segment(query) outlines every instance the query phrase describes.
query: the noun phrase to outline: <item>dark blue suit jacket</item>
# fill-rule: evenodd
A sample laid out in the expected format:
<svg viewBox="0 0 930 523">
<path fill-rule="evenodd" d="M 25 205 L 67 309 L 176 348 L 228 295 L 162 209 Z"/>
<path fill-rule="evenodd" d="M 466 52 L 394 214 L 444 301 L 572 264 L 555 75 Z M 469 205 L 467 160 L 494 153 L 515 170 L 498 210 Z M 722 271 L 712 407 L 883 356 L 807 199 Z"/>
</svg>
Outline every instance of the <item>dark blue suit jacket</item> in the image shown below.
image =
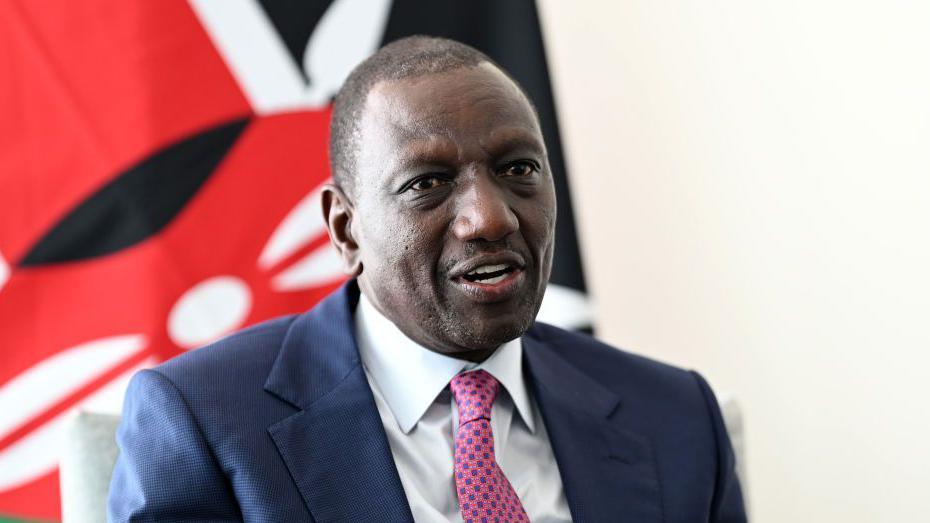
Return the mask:
<svg viewBox="0 0 930 523">
<path fill-rule="evenodd" d="M 373 397 L 361 365 L 353 333 L 352 316 L 359 292 L 352 281 L 309 312 L 264 323 L 136 375 L 130 385 L 117 438 L 121 451 L 112 482 L 108 510 L 112 521 L 222 521 L 407 522 L 412 518 Z M 573 519 L 577 522 L 745 522 L 742 499 L 734 473 L 733 455 L 716 401 L 704 380 L 698 375 L 614 349 L 588 337 L 538 323 L 524 335 L 524 371 L 546 424 Z"/>
</svg>

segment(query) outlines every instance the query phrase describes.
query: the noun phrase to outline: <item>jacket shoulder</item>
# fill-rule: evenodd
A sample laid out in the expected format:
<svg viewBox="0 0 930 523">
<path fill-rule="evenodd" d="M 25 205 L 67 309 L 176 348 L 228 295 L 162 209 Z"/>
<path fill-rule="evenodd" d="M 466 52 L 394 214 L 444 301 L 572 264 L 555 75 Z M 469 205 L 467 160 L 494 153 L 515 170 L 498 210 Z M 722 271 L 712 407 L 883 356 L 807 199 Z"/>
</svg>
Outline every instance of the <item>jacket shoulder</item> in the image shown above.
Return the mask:
<svg viewBox="0 0 930 523">
<path fill-rule="evenodd" d="M 205 346 L 187 352 L 165 362 L 153 369 L 167 378 L 179 388 L 184 389 L 186 384 L 195 385 L 214 382 L 234 383 L 250 376 L 260 377 L 263 381 L 275 360 L 291 325 L 299 315 L 288 315 L 262 322 Z"/>
<path fill-rule="evenodd" d="M 593 378 L 608 389 L 618 392 L 625 389 L 641 390 L 664 390 L 671 392 L 679 389 L 691 398 L 698 389 L 695 373 L 690 371 L 612 346 L 589 335 L 564 329 L 543 323 L 536 323 L 529 333 L 548 346 L 567 362 Z"/>
<path fill-rule="evenodd" d="M 714 430 L 708 422 L 719 418 L 719 408 L 711 390 L 697 372 L 684 369 L 614 347 L 583 333 L 573 332 L 545 324 L 538 324 L 530 331 L 552 353 L 622 399 L 623 406 L 619 415 L 647 434 L 669 434 L 678 430 L 682 433 L 692 430 L 712 439 Z"/>
<path fill-rule="evenodd" d="M 528 334 L 535 336 L 543 348 L 583 373 L 619 398 L 621 404 L 611 417 L 618 425 L 645 437 L 654 451 L 655 463 L 666 486 L 663 490 L 667 506 L 684 506 L 689 499 L 693 502 L 695 492 L 704 491 L 702 507 L 691 507 L 686 513 L 707 512 L 711 521 L 745 521 L 742 499 L 734 471 L 734 455 L 716 398 L 705 380 L 696 372 L 683 369 L 613 347 L 584 334 L 566 331 L 549 325 L 537 324 Z"/>
</svg>

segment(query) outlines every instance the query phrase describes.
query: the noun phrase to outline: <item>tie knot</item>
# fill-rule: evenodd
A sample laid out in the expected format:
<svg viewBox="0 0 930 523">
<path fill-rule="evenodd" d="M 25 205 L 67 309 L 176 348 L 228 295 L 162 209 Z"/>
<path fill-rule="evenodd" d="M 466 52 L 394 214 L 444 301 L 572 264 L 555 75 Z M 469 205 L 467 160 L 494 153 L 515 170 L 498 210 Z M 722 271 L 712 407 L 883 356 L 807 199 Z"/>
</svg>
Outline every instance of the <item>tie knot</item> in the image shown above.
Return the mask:
<svg viewBox="0 0 930 523">
<path fill-rule="evenodd" d="M 476 419 L 482 418 L 490 420 L 493 403 L 499 389 L 499 382 L 492 376 L 484 370 L 478 370 L 458 374 L 450 381 L 450 387 L 457 405 L 459 416 L 459 426 Z"/>
</svg>

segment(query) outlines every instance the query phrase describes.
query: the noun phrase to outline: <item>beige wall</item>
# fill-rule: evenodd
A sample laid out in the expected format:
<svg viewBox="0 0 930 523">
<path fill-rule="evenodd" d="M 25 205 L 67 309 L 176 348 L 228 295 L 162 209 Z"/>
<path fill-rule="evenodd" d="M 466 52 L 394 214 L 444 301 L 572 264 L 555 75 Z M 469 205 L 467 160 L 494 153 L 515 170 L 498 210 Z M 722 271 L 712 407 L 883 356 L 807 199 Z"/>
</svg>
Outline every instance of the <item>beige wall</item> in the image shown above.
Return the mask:
<svg viewBox="0 0 930 523">
<path fill-rule="evenodd" d="M 718 389 L 737 396 L 746 414 L 750 494 L 754 522 L 824 522 L 929 521 L 925 501 L 930 487 L 930 115 L 930 2 L 633 0 L 590 2 L 540 0 L 590 286 L 595 297 L 600 335 L 611 342 L 675 364 L 700 369 Z"/>
</svg>

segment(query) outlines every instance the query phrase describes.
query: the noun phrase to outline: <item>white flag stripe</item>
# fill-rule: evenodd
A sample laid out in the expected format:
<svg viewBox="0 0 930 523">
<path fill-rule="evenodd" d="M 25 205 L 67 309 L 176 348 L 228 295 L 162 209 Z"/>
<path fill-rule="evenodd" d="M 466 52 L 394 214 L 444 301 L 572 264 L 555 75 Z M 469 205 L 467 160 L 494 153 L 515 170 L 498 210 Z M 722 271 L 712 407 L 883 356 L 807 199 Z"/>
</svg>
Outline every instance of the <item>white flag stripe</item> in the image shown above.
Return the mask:
<svg viewBox="0 0 930 523">
<path fill-rule="evenodd" d="M 74 408 L 64 412 L 0 453 L 0 492 L 14 488 L 29 482 L 53 470 L 59 462 L 64 442 L 62 438 L 65 433 L 67 419 L 75 410 L 84 410 L 117 414 L 121 412 L 125 391 L 133 374 L 142 369 L 157 364 L 153 357 L 123 373 L 112 381 L 83 400 Z"/>
<path fill-rule="evenodd" d="M 78 404 L 77 409 L 91 412 L 119 415 L 121 414 L 126 390 L 130 380 L 135 373 L 143 369 L 154 367 L 160 362 L 153 357 L 149 357 L 139 364 L 133 367 L 88 396 Z"/>
<path fill-rule="evenodd" d="M 145 348 L 147 341 L 145 335 L 133 334 L 99 339 L 64 350 L 38 363 L 0 387 L 0 437 L 4 436 L 20 425 L 43 412 L 82 386 L 92 381 L 121 361 Z"/>
<path fill-rule="evenodd" d="M 354 67 L 378 49 L 386 25 L 391 4 L 391 0 L 336 0 L 328 9 L 319 22 L 309 40 L 304 55 L 304 68 L 310 81 L 310 86 L 314 93 L 314 98 L 326 103 L 338 90 Z"/>
<path fill-rule="evenodd" d="M 277 227 L 270 237 L 258 259 L 258 266 L 266 270 L 276 264 L 310 241 L 326 231 L 325 222 L 323 218 L 321 206 L 321 195 L 322 187 L 318 187 L 302 199 L 288 214 Z"/>
<path fill-rule="evenodd" d="M 68 413 L 62 413 L 51 421 L 43 425 L 24 438 L 18 441 L 0 453 L 0 492 L 12 489 L 29 482 L 40 476 L 49 472 L 56 467 L 59 459 L 63 433 Z"/>
<path fill-rule="evenodd" d="M 258 2 L 251 0 L 191 0 L 190 4 L 223 57 L 256 113 L 263 114 L 292 110 L 323 107 L 329 100 L 321 102 L 313 100 L 304 80 L 289 54 L 283 42 Z"/>
<path fill-rule="evenodd" d="M 334 282 L 344 276 L 342 271 L 343 261 L 331 243 L 326 243 L 272 279 L 271 285 L 274 290 L 282 292 L 299 290 Z"/>
<path fill-rule="evenodd" d="M 256 0 L 190 0 L 190 4 L 223 57 L 256 113 L 263 114 L 304 109 L 318 109 L 326 106 L 354 67 L 378 48 L 390 10 L 391 0 L 337 0 L 332 3 L 318 23 L 305 48 L 303 66 L 310 81 L 309 87 L 278 33 Z"/>
<path fill-rule="evenodd" d="M 212 277 L 197 284 L 186 291 L 177 301 L 169 314 L 167 327 L 170 338 L 181 347 L 188 349 L 209 343 L 241 327 L 251 311 L 252 303 L 252 293 L 247 283 L 239 278 L 227 275 Z"/>
<path fill-rule="evenodd" d="M 0 290 L 2 290 L 4 286 L 10 275 L 10 269 L 1 251 L 0 254 Z"/>
</svg>

